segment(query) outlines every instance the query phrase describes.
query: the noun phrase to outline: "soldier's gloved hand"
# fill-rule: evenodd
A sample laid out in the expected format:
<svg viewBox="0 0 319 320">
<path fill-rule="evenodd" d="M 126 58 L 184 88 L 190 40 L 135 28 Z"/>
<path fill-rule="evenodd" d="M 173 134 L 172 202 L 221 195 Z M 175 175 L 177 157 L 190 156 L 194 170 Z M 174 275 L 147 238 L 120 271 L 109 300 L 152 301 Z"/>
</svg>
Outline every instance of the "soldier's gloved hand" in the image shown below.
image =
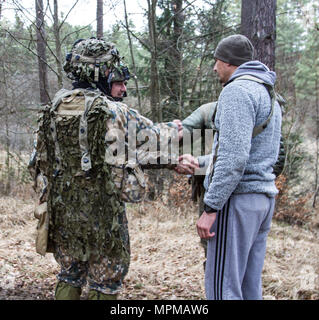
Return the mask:
<svg viewBox="0 0 319 320">
<path fill-rule="evenodd" d="M 183 136 L 183 128 L 182 121 L 178 119 L 174 119 L 176 120 L 173 120 L 173 124 L 174 122 L 178 127 L 178 135 L 179 141 Z"/>
<path fill-rule="evenodd" d="M 195 170 L 199 168 L 199 163 L 197 159 L 191 155 L 189 154 L 185 154 L 181 156 L 180 155 L 178 165 L 176 166 L 174 170 L 179 173 L 182 174 L 189 174 L 193 175 L 195 171 Z"/>
</svg>

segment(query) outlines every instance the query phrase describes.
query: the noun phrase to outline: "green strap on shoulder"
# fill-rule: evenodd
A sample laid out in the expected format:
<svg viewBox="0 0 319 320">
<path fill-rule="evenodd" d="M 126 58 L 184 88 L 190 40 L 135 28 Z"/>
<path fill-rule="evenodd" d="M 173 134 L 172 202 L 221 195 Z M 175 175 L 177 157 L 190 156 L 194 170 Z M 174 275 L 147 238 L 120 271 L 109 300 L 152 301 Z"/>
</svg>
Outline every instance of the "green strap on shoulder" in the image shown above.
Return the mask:
<svg viewBox="0 0 319 320">
<path fill-rule="evenodd" d="M 85 94 L 85 110 L 82 115 L 80 120 L 79 133 L 79 141 L 80 149 L 82 154 L 81 163 L 81 167 L 83 171 L 88 171 L 92 168 L 91 157 L 89 152 L 88 135 L 88 131 L 87 116 L 94 102 L 101 94 L 98 93 L 94 91 L 87 91 Z"/>
<path fill-rule="evenodd" d="M 257 82 L 264 85 L 267 89 L 270 95 L 271 99 L 271 111 L 268 117 L 264 122 L 259 125 L 255 127 L 254 127 L 252 136 L 253 138 L 257 136 L 259 134 L 266 128 L 270 121 L 272 117 L 274 111 L 274 107 L 276 99 L 276 95 L 273 87 L 262 80 L 256 77 L 249 75 L 245 75 L 237 78 L 233 81 L 242 80 L 248 80 Z"/>
</svg>

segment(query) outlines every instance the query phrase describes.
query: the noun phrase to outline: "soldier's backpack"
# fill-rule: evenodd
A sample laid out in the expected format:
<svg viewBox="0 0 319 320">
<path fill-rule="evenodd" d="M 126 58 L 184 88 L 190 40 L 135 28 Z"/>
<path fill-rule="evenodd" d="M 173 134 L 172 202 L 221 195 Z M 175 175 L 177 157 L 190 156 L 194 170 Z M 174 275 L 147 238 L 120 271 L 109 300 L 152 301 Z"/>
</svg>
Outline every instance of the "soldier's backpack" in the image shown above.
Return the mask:
<svg viewBox="0 0 319 320">
<path fill-rule="evenodd" d="M 57 124 L 62 124 L 61 129 L 65 126 L 65 130 L 71 124 L 78 128 L 78 134 L 73 137 L 73 144 L 78 145 L 81 156 L 79 160 L 82 172 L 89 177 L 90 171 L 92 168 L 92 153 L 96 153 L 98 148 L 105 148 L 104 135 L 106 131 L 106 121 L 114 114 L 107 108 L 107 104 L 114 103 L 106 99 L 100 92 L 88 90 L 78 89 L 70 91 L 62 88 L 56 95 L 51 106 L 44 111 L 50 119 L 50 130 L 54 144 L 55 162 L 52 175 L 56 175 L 63 172 L 63 162 L 66 161 L 65 156 L 70 157 L 70 154 L 62 156 L 57 135 Z M 132 202 L 134 203 L 142 201 L 145 194 L 146 183 L 144 174 L 139 164 L 125 161 L 121 164 L 117 163 L 112 166 L 112 177 L 116 186 L 120 190 L 121 199 L 126 202 Z M 84 95 L 85 101 L 85 110 L 78 109 L 75 105 L 74 101 L 78 95 Z M 90 122 L 96 121 L 97 116 L 101 118 L 103 123 L 103 129 L 99 130 L 95 127 L 93 131 L 89 129 Z M 57 110 L 61 102 L 69 104 L 68 109 L 59 114 Z M 89 134 L 94 135 L 94 138 L 88 139 Z M 62 135 L 63 139 L 69 139 L 70 137 Z M 105 158 L 108 153 L 104 152 Z M 101 133 L 101 137 L 96 136 Z"/>
<path fill-rule="evenodd" d="M 122 208 L 120 202 L 140 202 L 145 195 L 146 183 L 143 171 L 139 165 L 126 162 L 122 165 L 114 166 L 105 162 L 106 150 L 105 135 L 108 129 L 107 123 L 114 115 L 107 106 L 110 101 L 98 91 L 81 89 L 71 90 L 62 89 L 56 94 L 51 106 L 44 107 L 39 118 L 38 143 L 35 156 L 28 167 L 35 167 L 39 170 L 33 175 L 43 176 L 47 178 L 44 192 L 41 197 L 42 204 L 35 211 L 35 216 L 39 219 L 36 246 L 37 253 L 43 254 L 55 251 L 50 240 L 54 235 L 49 233 L 53 225 L 61 224 L 65 225 L 70 224 L 73 218 L 75 226 L 79 219 L 84 220 L 78 224 L 84 226 L 83 221 L 88 221 L 87 225 L 94 224 L 93 217 L 87 213 L 92 211 L 92 206 L 97 206 L 96 211 L 101 210 L 97 223 L 105 230 L 117 229 L 117 215 Z M 70 216 L 65 215 L 65 222 L 62 214 L 57 215 L 60 221 L 52 221 L 52 210 L 61 212 L 67 207 Z M 81 257 L 79 246 L 73 252 L 74 256 Z M 80 214 L 70 217 L 71 211 L 80 211 Z M 74 230 L 80 235 L 85 235 L 85 230 L 78 230 Z M 67 240 L 62 238 L 58 241 L 68 244 Z M 85 100 L 85 108 L 83 111 L 83 95 Z M 63 112 L 58 110 L 63 103 Z M 113 238 L 109 241 L 115 242 L 119 239 Z M 104 211 L 110 211 L 105 215 Z"/>
</svg>

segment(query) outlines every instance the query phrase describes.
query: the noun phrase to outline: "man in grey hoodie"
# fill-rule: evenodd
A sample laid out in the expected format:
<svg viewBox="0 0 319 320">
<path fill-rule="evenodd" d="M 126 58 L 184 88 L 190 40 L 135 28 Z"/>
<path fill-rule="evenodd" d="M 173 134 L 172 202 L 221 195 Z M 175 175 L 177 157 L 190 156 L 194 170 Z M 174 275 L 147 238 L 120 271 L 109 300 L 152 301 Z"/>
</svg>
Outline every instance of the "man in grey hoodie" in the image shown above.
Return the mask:
<svg viewBox="0 0 319 320">
<path fill-rule="evenodd" d="M 213 149 L 204 184 L 206 190 L 204 200 L 204 211 L 197 223 L 197 230 L 200 237 L 208 240 L 207 257 L 205 276 L 206 299 L 223 299 L 227 300 L 242 299 L 262 299 L 262 286 L 261 277 L 266 249 L 266 242 L 275 205 L 275 197 L 278 192 L 275 185 L 275 175 L 272 170 L 277 159 L 280 145 L 281 127 L 281 110 L 279 105 L 276 101 L 269 123 L 257 135 L 253 135 L 254 128 L 265 122 L 271 113 L 272 107 L 271 97 L 265 85 L 248 78 L 254 77 L 271 86 L 275 85 L 276 75 L 259 61 L 253 61 L 254 48 L 248 39 L 241 35 L 234 35 L 223 39 L 218 45 L 214 54 L 216 61 L 214 67 L 224 88 L 219 96 L 216 114 L 213 120 L 216 131 L 214 138 Z M 181 170 L 188 166 L 195 168 L 197 164 L 202 167 L 207 157 L 189 160 L 184 167 L 181 163 Z M 245 75 L 246 79 L 238 79 Z"/>
</svg>

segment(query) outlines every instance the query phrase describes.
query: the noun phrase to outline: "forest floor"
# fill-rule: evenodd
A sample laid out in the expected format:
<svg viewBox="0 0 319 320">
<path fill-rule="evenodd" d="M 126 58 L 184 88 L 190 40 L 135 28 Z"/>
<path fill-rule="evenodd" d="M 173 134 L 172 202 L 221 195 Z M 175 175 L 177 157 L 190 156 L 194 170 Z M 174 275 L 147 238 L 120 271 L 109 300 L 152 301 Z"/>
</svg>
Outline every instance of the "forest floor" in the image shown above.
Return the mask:
<svg viewBox="0 0 319 320">
<path fill-rule="evenodd" d="M 189 205 L 183 209 L 165 205 L 157 201 L 138 205 L 128 206 L 128 212 L 131 246 L 131 263 L 129 272 L 125 280 L 123 290 L 119 298 L 125 300 L 133 299 L 138 300 L 164 300 L 179 299 L 198 300 L 205 299 L 203 266 L 204 258 L 204 252 L 200 244 L 195 227 L 197 216 L 197 210 L 195 206 Z M 48 253 L 44 258 L 35 252 L 34 243 L 37 220 L 33 217 L 34 201 L 28 192 L 21 193 L 17 197 L 0 197 L 0 300 L 49 300 L 54 299 L 54 291 L 56 280 L 56 275 L 59 269 L 52 255 Z M 265 300 L 286 299 L 284 300 L 319 299 L 319 258 L 318 228 L 306 226 L 294 226 L 274 220 L 269 237 L 263 276 L 263 294 Z M 87 288 L 83 294 L 83 299 L 87 298 Z"/>
</svg>

